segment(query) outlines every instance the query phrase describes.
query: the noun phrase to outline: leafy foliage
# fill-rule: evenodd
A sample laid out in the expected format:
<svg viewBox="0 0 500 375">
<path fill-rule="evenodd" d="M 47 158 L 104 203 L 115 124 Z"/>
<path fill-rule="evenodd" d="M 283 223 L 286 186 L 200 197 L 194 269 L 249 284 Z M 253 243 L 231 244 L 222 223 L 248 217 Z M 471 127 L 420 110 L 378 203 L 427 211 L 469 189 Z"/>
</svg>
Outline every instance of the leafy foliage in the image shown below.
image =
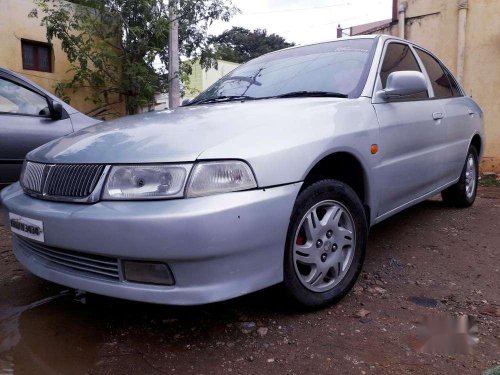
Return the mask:
<svg viewBox="0 0 500 375">
<path fill-rule="evenodd" d="M 41 12 L 41 25 L 46 26 L 48 41 L 59 39 L 71 65 L 73 76 L 71 80 L 58 83 L 55 90 L 58 95 L 69 101 L 68 92 L 86 89 L 90 93 L 86 99 L 94 102 L 97 111 L 105 111 L 120 98 L 124 98 L 128 114 L 136 113 L 139 109 L 153 102 L 155 92 L 168 92 L 168 42 L 170 21 L 167 0 L 75 0 L 71 3 L 59 0 L 33 0 L 38 7 L 30 13 L 30 17 L 38 17 Z M 206 68 L 214 64 L 210 50 L 207 29 L 214 20 L 228 20 L 238 10 L 232 6 L 231 0 L 177 0 L 179 28 L 179 53 L 189 59 L 199 57 Z M 189 64 L 182 64 L 183 72 L 187 74 L 190 68 Z"/>
<path fill-rule="evenodd" d="M 281 49 L 290 47 L 295 44 L 289 43 L 282 37 L 276 34 L 267 34 L 267 30 L 257 29 L 253 31 L 240 27 L 234 27 L 224 32 L 218 36 L 210 38 L 216 49 L 216 58 L 224 60 L 239 63 L 243 63 L 262 55 L 271 52 Z"/>
</svg>

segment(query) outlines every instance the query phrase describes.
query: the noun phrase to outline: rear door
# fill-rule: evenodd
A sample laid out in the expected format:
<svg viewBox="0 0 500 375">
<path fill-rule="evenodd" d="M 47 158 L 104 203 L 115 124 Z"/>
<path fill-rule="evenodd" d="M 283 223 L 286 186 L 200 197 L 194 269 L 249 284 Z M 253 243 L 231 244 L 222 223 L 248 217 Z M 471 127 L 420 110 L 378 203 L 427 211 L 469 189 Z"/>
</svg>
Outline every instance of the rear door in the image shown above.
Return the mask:
<svg viewBox="0 0 500 375">
<path fill-rule="evenodd" d="M 27 153 L 37 147 L 54 139 L 73 132 L 71 121 L 69 117 L 56 121 L 52 120 L 48 113 L 48 102 L 46 97 L 36 89 L 9 75 L 0 73 L 0 188 L 19 179 L 23 161 Z"/>
<path fill-rule="evenodd" d="M 440 103 L 431 99 L 432 95 L 432 88 L 430 84 L 427 92 L 391 101 L 374 99 L 374 107 L 380 124 L 380 162 L 376 169 L 375 174 L 379 191 L 379 202 L 378 217 L 402 206 L 440 187 L 443 183 L 443 170 L 441 162 L 444 156 L 443 147 L 446 141 L 446 129 L 443 123 L 444 114 Z M 385 46 L 377 84 L 375 88 L 375 92 L 386 87 L 387 78 L 392 72 L 401 71 L 419 71 L 425 73 L 421 67 L 410 45 L 399 41 L 388 41 Z"/>
<path fill-rule="evenodd" d="M 443 154 L 442 165 L 444 172 L 445 182 L 452 182 L 459 178 L 464 165 L 467 152 L 473 133 L 475 117 L 480 115 L 468 106 L 468 102 L 454 78 L 439 60 L 423 49 L 415 48 L 417 54 L 420 58 L 426 70 L 433 88 L 434 94 L 434 99 L 439 102 L 445 115 L 444 122 L 447 134 L 447 137 Z"/>
</svg>

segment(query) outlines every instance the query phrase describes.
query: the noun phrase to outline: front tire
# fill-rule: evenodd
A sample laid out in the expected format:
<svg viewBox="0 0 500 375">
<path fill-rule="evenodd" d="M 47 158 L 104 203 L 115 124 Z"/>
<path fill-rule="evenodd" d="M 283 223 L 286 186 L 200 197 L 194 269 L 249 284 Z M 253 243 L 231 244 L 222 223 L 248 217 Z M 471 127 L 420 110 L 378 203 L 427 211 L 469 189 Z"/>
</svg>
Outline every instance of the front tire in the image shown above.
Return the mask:
<svg viewBox="0 0 500 375">
<path fill-rule="evenodd" d="M 320 308 L 335 303 L 345 296 L 354 285 L 361 271 L 365 255 L 368 226 L 364 208 L 358 196 L 347 184 L 334 180 L 323 180 L 314 183 L 304 189 L 299 195 L 296 201 L 288 230 L 284 264 L 284 284 L 291 297 L 302 306 L 310 308 Z"/>
<path fill-rule="evenodd" d="M 478 166 L 478 156 L 477 151 L 474 146 L 470 146 L 462 173 L 458 182 L 442 192 L 443 201 L 448 205 L 456 207 L 463 207 L 461 208 L 469 207 L 474 203 L 477 192 L 479 171 Z"/>
</svg>

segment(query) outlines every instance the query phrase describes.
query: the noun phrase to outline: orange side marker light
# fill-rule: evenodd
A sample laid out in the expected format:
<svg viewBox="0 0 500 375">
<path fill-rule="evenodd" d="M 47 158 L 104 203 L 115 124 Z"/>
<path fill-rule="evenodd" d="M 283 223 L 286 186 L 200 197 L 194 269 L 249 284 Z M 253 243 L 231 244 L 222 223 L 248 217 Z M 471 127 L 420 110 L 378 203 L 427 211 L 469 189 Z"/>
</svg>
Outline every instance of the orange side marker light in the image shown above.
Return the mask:
<svg viewBox="0 0 500 375">
<path fill-rule="evenodd" d="M 375 155 L 376 154 L 378 153 L 379 149 L 378 145 L 376 144 L 372 144 L 371 147 L 371 154 Z"/>
</svg>

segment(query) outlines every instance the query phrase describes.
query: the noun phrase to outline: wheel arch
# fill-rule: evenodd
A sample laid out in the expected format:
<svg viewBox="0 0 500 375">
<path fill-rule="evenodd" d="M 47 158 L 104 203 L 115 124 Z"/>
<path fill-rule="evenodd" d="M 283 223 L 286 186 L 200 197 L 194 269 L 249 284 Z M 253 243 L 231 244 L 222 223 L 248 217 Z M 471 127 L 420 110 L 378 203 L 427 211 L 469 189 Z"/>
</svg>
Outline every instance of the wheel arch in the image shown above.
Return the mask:
<svg viewBox="0 0 500 375">
<path fill-rule="evenodd" d="M 319 180 L 330 178 L 343 182 L 352 188 L 359 197 L 365 208 L 368 223 L 371 223 L 371 212 L 372 206 L 368 171 L 360 157 L 349 151 L 342 151 L 338 150 L 326 155 L 314 163 L 307 172 L 303 180 L 304 182 L 302 189 Z"/>
<path fill-rule="evenodd" d="M 476 133 L 472 138 L 469 147 L 474 146 L 478 154 L 479 158 L 481 158 L 483 152 L 483 148 L 482 139 L 480 134 Z"/>
</svg>

